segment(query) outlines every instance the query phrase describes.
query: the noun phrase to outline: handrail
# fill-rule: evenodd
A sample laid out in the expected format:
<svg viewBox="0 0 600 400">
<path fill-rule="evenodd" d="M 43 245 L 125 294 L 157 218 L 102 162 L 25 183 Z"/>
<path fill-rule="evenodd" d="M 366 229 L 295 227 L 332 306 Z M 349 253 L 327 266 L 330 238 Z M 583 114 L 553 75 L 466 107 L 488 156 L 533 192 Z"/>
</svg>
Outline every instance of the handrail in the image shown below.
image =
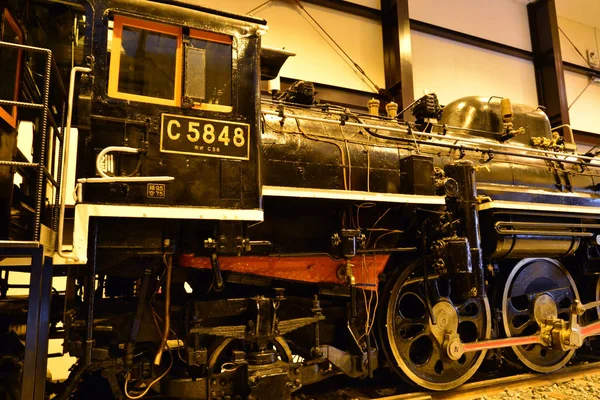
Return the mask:
<svg viewBox="0 0 600 400">
<path fill-rule="evenodd" d="M 474 139 L 449 137 L 444 135 L 410 130 L 407 128 L 398 128 L 382 125 L 369 124 L 361 122 L 358 123 L 340 119 L 338 120 L 285 113 L 281 113 L 277 111 L 261 110 L 261 114 L 273 116 L 285 119 L 286 118 L 326 123 L 338 125 L 346 125 L 361 128 L 366 128 L 408 134 L 437 139 L 443 142 L 463 143 L 467 143 L 479 146 L 483 145 L 503 149 L 513 150 L 531 153 L 543 154 L 547 156 L 537 158 L 546 159 L 572 164 L 581 165 L 582 163 L 570 159 L 576 159 L 588 161 L 599 161 L 600 159 L 583 155 L 558 152 L 547 150 L 536 149 L 524 146 L 518 146 Z M 390 139 L 393 139 L 414 142 L 415 140 L 411 138 L 405 138 L 395 137 Z M 485 152 L 490 151 L 499 154 L 503 153 L 489 149 L 475 149 L 478 151 Z M 424 142 L 421 144 L 441 145 L 433 142 Z M 524 154 L 521 156 L 535 158 L 533 154 Z M 558 158 L 552 159 L 548 156 L 555 156 Z M 466 150 L 472 150 L 463 146 L 462 146 Z M 462 147 L 459 144 L 453 147 Z"/>
<path fill-rule="evenodd" d="M 568 135 L 563 135 L 565 142 L 570 143 L 575 143 L 574 136 L 572 128 L 569 124 L 563 124 L 552 128 L 551 131 L 553 132 L 557 131 L 562 128 L 567 128 Z"/>
<path fill-rule="evenodd" d="M 68 107 L 65 131 L 63 135 L 64 140 L 63 145 L 63 163 L 62 172 L 63 178 L 60 183 L 60 208 L 58 230 L 57 251 L 58 255 L 64 258 L 77 261 L 78 257 L 75 255 L 67 254 L 62 251 L 64 231 L 64 222 L 66 202 L 65 203 L 66 191 L 66 185 L 68 173 L 70 139 L 70 137 L 73 107 L 73 101 L 76 75 L 78 72 L 87 73 L 92 72 L 91 68 L 85 67 L 75 67 L 71 69 L 68 99 L 67 107 Z"/>
<path fill-rule="evenodd" d="M 97 173 L 102 177 L 100 178 L 84 178 L 78 181 L 85 182 L 97 182 L 95 183 L 104 182 L 161 182 L 174 180 L 174 177 L 168 176 L 146 176 L 126 177 L 110 176 L 101 169 L 100 163 L 103 157 L 112 152 L 117 152 L 133 154 L 141 153 L 143 150 L 135 148 L 122 146 L 109 146 L 104 149 L 97 155 L 95 164 Z"/>
</svg>

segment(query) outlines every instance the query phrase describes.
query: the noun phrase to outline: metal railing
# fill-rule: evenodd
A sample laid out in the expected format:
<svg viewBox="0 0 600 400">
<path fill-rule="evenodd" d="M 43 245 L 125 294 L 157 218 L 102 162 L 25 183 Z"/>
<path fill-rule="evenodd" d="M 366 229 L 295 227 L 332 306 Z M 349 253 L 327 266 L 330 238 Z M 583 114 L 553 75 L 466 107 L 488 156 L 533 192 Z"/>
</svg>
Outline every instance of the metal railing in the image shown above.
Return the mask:
<svg viewBox="0 0 600 400">
<path fill-rule="evenodd" d="M 11 49 L 15 51 L 21 51 L 45 55 L 43 86 L 41 93 L 41 102 L 27 102 L 4 99 L 0 99 L 0 106 L 34 109 L 38 109 L 42 113 L 39 125 L 39 135 L 34 137 L 33 150 L 34 148 L 33 162 L 23 162 L 0 160 L 0 166 L 11 166 L 25 168 L 32 168 L 36 170 L 34 208 L 35 212 L 32 241 L 39 241 L 43 214 L 45 186 L 49 183 L 55 188 L 55 194 L 50 226 L 53 231 L 57 231 L 58 227 L 60 194 L 60 185 L 62 178 L 62 172 L 65 122 L 66 92 L 56 63 L 49 49 L 0 41 L 0 47 Z M 50 99 L 51 84 L 53 73 L 56 77 L 56 87 L 60 93 L 62 101 L 57 105 L 61 108 L 60 117 L 60 127 L 52 114 Z M 60 142 L 60 146 L 52 145 L 52 154 L 49 154 L 49 125 L 53 128 L 54 133 L 53 137 Z M 27 78 L 26 74 L 21 74 L 21 83 Z M 52 172 L 48 166 L 50 160 L 55 160 L 52 164 Z M 29 67 L 23 65 L 24 70 Z M 35 80 L 31 83 L 36 86 Z"/>
</svg>

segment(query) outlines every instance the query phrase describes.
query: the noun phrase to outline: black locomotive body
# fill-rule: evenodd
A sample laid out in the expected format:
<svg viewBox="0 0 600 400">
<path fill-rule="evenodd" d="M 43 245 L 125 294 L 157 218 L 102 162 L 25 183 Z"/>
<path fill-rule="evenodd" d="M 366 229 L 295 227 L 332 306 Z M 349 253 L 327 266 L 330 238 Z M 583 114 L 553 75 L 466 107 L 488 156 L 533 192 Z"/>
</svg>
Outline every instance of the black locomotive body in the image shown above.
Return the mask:
<svg viewBox="0 0 600 400">
<path fill-rule="evenodd" d="M 56 158 L 57 176 L 38 167 L 39 175 L 25 175 L 16 122 L 2 115 L 0 158 L 2 219 L 2 270 L 19 269 L 11 260 L 9 248 L 43 243 L 44 233 L 55 241 L 43 246 L 67 275 L 66 289 L 51 296 L 50 333 L 64 339 L 64 352 L 78 358 L 67 381 L 44 388 L 59 398 L 140 398 L 147 395 L 184 399 L 291 399 L 313 384 L 340 374 L 361 380 L 390 369 L 406 382 L 431 390 L 449 390 L 469 380 L 487 358 L 490 365 L 521 365 L 536 371 L 551 372 L 565 366 L 577 352 L 595 352 L 593 338 L 600 330 L 598 315 L 600 259 L 600 160 L 593 153 L 577 154 L 571 135 L 559 136 L 542 110 L 494 97 L 466 97 L 440 108 L 435 95 L 424 96 L 411 107 L 417 122 L 404 122 L 391 105 L 388 117 L 313 101 L 309 83 L 300 83 L 278 98 L 260 98 L 260 79 L 274 77 L 289 53 L 260 48 L 260 36 L 266 32 L 265 21 L 174 1 L 93 0 L 81 1 L 8 2 L 5 13 L 25 32 L 18 43 L 52 49 L 54 74 L 70 79 L 71 98 L 65 90 L 63 111 L 49 106 L 44 118 L 64 122 L 58 135 L 66 144 L 44 154 L 45 138 L 33 142 L 35 161 Z M 16 346 L 0 346 L 2 362 L 12 368 L 10 379 L 0 380 L 0 396 L 19 399 L 28 382 L 21 378 L 19 345 L 25 319 L 0 279 L 0 326 Z M 24 107 L 33 102 L 36 59 L 19 52 L 17 57 L 27 81 L 18 77 L 13 104 Z M 35 120 L 34 136 L 45 133 L 46 126 L 25 113 L 20 120 Z M 73 150 L 68 148 L 72 127 L 78 128 Z M 26 177 L 21 185 L 11 179 L 16 169 Z M 67 187 L 66 176 L 75 170 L 74 187 Z M 72 190 L 76 199 L 74 207 L 65 204 Z M 53 193 L 43 181 L 43 177 L 56 185 Z M 23 210 L 39 208 L 35 218 Z M 8 43 L 6 52 L 23 49 Z M 8 73 L 1 83 L 15 83 Z M 76 150 L 76 166 L 68 161 Z"/>
<path fill-rule="evenodd" d="M 87 36 L 94 67 L 106 73 L 82 79 L 79 101 L 80 119 L 78 178 L 97 176 L 96 160 L 99 152 L 109 146 L 118 146 L 144 150 L 136 154 L 120 154 L 123 148 L 107 154 L 108 173 L 117 177 L 132 175 L 179 177 L 162 186 L 161 195 L 152 196 L 146 182 L 133 183 L 85 181 L 82 185 L 83 202 L 90 203 L 178 205 L 246 209 L 259 209 L 258 139 L 259 63 L 260 34 L 265 22 L 254 18 L 207 12 L 201 8 L 179 7 L 155 2 L 146 4 L 135 1 L 100 2 L 101 13 L 91 6 L 87 15 L 91 35 Z M 113 51 L 122 48 L 119 60 L 114 60 Z"/>
</svg>

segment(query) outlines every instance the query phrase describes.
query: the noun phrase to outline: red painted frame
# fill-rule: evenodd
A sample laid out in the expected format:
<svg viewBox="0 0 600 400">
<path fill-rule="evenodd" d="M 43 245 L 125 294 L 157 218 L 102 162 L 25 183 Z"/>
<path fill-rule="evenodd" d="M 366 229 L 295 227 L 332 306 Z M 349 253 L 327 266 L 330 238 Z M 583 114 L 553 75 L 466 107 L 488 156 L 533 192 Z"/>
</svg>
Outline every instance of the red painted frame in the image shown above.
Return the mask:
<svg viewBox="0 0 600 400">
<path fill-rule="evenodd" d="M 269 256 L 227 256 L 219 257 L 221 270 L 266 277 L 314 283 L 346 284 L 338 275 L 338 269 L 345 266 L 347 261 L 343 259 L 333 259 L 327 256 L 298 256 L 290 255 L 285 257 Z M 376 255 L 366 255 L 363 261 L 363 256 L 358 256 L 348 261 L 354 265 L 354 274 L 357 284 L 367 290 L 376 290 L 379 282 L 379 276 L 384 270 L 390 256 L 389 254 L 380 254 Z M 183 254 L 177 261 L 177 266 L 201 269 L 211 269 L 212 267 L 209 257 L 200 257 L 193 254 Z"/>
<path fill-rule="evenodd" d="M 2 16 L 2 22 L 0 26 L 0 38 L 3 35 L 5 25 L 7 22 L 17 34 L 20 44 L 23 44 L 24 39 L 24 35 L 20 27 L 17 22 L 7 9 L 4 9 Z M 0 105 L 0 118 L 13 128 L 16 128 L 17 122 L 17 106 L 12 106 L 12 113 L 10 113 Z M 21 71 L 22 55 L 22 51 L 18 49 L 17 70 L 15 78 L 15 88 L 12 101 L 18 101 L 19 97 Z"/>
</svg>

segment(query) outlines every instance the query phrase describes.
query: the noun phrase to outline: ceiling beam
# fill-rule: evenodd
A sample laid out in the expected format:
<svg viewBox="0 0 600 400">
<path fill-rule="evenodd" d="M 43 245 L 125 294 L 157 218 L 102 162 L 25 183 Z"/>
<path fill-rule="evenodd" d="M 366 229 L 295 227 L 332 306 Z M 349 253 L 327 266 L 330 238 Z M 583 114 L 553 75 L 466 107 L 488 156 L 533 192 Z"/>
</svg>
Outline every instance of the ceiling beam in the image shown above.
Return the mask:
<svg viewBox="0 0 600 400">
<path fill-rule="evenodd" d="M 529 51 L 507 45 L 482 38 L 457 31 L 452 30 L 420 21 L 411 19 L 410 24 L 411 29 L 419 32 L 450 40 L 480 48 L 496 52 L 525 60 L 532 61 L 533 59 L 533 53 Z"/>
</svg>

